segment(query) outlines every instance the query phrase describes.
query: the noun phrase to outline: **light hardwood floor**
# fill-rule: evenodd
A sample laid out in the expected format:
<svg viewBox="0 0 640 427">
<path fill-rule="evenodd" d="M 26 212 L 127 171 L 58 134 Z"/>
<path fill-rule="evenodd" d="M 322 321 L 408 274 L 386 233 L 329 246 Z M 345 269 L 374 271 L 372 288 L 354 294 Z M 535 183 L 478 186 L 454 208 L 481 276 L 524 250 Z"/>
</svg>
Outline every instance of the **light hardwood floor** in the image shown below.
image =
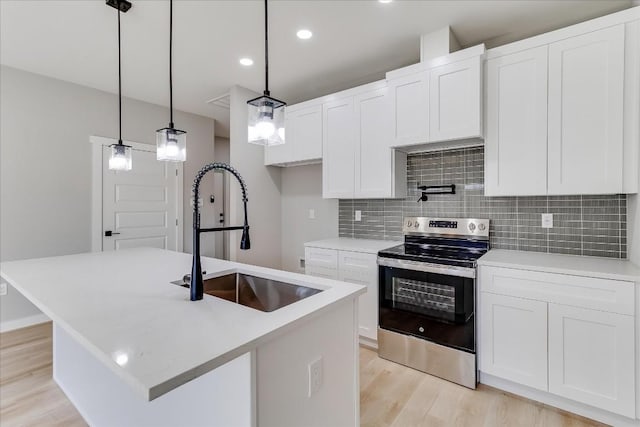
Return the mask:
<svg viewBox="0 0 640 427">
<path fill-rule="evenodd" d="M 402 427 L 425 426 L 433 427 L 448 426 L 501 426 L 510 427 L 529 426 L 542 427 L 561 426 L 582 427 L 603 425 L 528 400 L 519 398 L 482 385 L 474 391 L 379 358 L 374 351 L 362 348 L 360 352 L 361 426 L 385 426 Z M 85 426 L 85 422 L 52 379 L 52 331 L 51 322 L 15 331 L 0 334 L 0 423 L 1 427 L 20 426 Z"/>
</svg>

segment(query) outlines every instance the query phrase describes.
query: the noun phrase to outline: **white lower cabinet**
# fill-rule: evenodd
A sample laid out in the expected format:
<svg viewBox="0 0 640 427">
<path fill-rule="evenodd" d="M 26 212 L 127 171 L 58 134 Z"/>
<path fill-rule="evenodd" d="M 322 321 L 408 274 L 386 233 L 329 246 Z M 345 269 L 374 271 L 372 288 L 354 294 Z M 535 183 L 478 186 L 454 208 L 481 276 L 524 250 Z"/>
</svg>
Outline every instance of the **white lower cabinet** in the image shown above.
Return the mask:
<svg viewBox="0 0 640 427">
<path fill-rule="evenodd" d="M 483 292 L 481 296 L 480 341 L 480 369 L 484 372 L 541 390 L 547 391 L 547 303 L 543 302 Z"/>
<path fill-rule="evenodd" d="M 635 416 L 635 384 L 634 317 L 630 316 L 555 304 L 549 304 L 549 392 L 632 418 Z"/>
<path fill-rule="evenodd" d="M 635 286 L 634 282 L 498 267 L 481 266 L 479 277 L 479 342 L 480 372 L 542 391 L 632 419 L 636 417 L 636 343 L 635 330 L 636 314 L 633 304 Z"/>
<path fill-rule="evenodd" d="M 377 258 L 376 254 L 330 249 L 306 247 L 305 252 L 305 273 L 309 275 L 334 279 L 365 286 L 368 291 L 359 298 L 359 330 L 360 336 L 372 341 L 377 341 L 378 312 L 378 277 Z M 336 259 L 336 264 L 332 265 L 334 259 Z"/>
</svg>

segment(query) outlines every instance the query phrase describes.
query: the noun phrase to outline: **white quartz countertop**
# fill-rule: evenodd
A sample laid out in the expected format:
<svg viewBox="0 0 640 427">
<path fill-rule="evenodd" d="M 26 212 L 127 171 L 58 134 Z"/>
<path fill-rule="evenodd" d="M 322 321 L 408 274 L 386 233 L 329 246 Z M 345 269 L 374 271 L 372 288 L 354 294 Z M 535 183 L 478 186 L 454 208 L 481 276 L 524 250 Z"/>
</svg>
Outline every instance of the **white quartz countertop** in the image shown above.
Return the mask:
<svg viewBox="0 0 640 427">
<path fill-rule="evenodd" d="M 130 385 L 146 399 L 151 400 L 253 349 L 277 336 L 301 325 L 305 319 L 330 309 L 333 305 L 353 299 L 365 292 L 365 287 L 337 281 L 203 257 L 201 266 L 210 276 L 239 272 L 324 290 L 317 294 L 269 313 L 256 310 L 205 294 L 203 301 L 189 301 L 189 289 L 168 283 L 190 271 L 192 258 L 189 254 L 146 248 L 7 262 L 0 264 L 0 275 L 123 380 Z"/>
<path fill-rule="evenodd" d="M 381 250 L 402 244 L 402 241 L 363 239 L 343 238 L 334 238 L 308 242 L 305 243 L 305 247 L 310 247 L 340 250 L 367 253 L 376 254 Z"/>
<path fill-rule="evenodd" d="M 567 274 L 608 279 L 640 282 L 640 268 L 627 260 L 570 255 L 542 253 L 523 251 L 492 249 L 478 260 L 478 265 L 485 266 L 503 267 L 563 274 Z"/>
</svg>

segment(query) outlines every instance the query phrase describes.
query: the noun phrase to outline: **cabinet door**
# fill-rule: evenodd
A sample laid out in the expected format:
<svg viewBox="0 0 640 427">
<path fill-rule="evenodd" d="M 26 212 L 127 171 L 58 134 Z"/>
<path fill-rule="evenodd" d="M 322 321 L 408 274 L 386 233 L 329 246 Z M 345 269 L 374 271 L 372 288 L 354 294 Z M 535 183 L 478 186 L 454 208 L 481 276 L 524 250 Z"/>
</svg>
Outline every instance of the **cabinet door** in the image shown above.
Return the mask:
<svg viewBox="0 0 640 427">
<path fill-rule="evenodd" d="M 482 137 L 482 126 L 481 115 L 482 111 L 481 72 L 481 57 L 475 57 L 466 60 L 430 69 L 429 97 L 430 101 L 430 136 L 429 141 L 439 141 L 468 138 Z"/>
<path fill-rule="evenodd" d="M 622 192 L 623 162 L 623 95 L 624 73 L 624 24 L 549 44 L 549 72 L 548 185 L 548 194 L 597 194 Z"/>
<path fill-rule="evenodd" d="M 547 303 L 543 302 L 512 297 L 482 292 L 480 304 L 479 335 L 480 371 L 541 390 L 547 391 Z"/>
<path fill-rule="evenodd" d="M 366 286 L 368 291 L 359 298 L 359 334 L 371 340 L 377 341 L 378 312 L 378 279 L 377 256 L 374 254 L 369 254 L 346 251 L 339 251 L 339 267 L 338 279 L 347 282 Z"/>
<path fill-rule="evenodd" d="M 486 91 L 487 99 L 485 153 L 485 196 L 509 196 L 546 195 L 547 191 L 547 84 L 548 78 L 547 45 L 496 58 L 489 59 L 486 64 L 487 70 Z"/>
<path fill-rule="evenodd" d="M 631 418 L 635 418 L 635 354 L 634 317 L 549 303 L 549 392 Z"/>
<path fill-rule="evenodd" d="M 310 107 L 297 110 L 290 113 L 287 125 L 287 133 L 292 136 L 293 156 L 294 160 L 298 162 L 303 161 L 322 159 L 322 104 Z"/>
<path fill-rule="evenodd" d="M 353 97 L 343 99 L 323 104 L 323 198 L 353 198 L 354 192 L 355 141 L 355 124 L 353 106 Z"/>
<path fill-rule="evenodd" d="M 392 190 L 393 177 L 394 173 L 392 158 L 392 150 L 389 145 L 392 134 L 389 99 L 387 93 L 387 87 L 355 97 L 356 139 L 355 164 L 355 198 L 393 197 Z"/>
<path fill-rule="evenodd" d="M 427 142 L 429 135 L 429 84 L 427 72 L 421 72 L 389 80 L 388 86 L 392 112 L 392 146 L 399 147 Z"/>
<path fill-rule="evenodd" d="M 285 112 L 285 143 L 283 144 L 272 146 L 264 146 L 264 155 L 265 165 L 282 165 L 294 161 L 294 138 L 289 135 L 289 127 L 291 123 L 286 109 Z"/>
</svg>

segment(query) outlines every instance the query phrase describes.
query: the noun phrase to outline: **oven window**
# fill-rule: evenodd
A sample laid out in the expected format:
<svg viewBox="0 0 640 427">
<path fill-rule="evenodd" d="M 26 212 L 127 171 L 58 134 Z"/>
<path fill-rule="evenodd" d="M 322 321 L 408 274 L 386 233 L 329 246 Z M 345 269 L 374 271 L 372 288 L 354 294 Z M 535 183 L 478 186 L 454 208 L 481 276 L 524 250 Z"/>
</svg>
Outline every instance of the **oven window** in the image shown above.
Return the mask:
<svg viewBox="0 0 640 427">
<path fill-rule="evenodd" d="M 380 309 L 384 308 L 431 317 L 445 322 L 464 323 L 473 315 L 474 298 L 474 280 L 469 278 L 388 267 L 381 266 L 379 283 L 380 289 Z"/>
<path fill-rule="evenodd" d="M 444 313 L 455 313 L 455 289 L 453 286 L 426 281 L 414 280 L 401 277 L 393 277 L 391 286 L 386 289 L 388 293 L 387 298 L 393 302 L 393 307 L 398 308 L 404 308 L 411 311 L 429 315 L 436 311 L 440 311 Z"/>
</svg>

